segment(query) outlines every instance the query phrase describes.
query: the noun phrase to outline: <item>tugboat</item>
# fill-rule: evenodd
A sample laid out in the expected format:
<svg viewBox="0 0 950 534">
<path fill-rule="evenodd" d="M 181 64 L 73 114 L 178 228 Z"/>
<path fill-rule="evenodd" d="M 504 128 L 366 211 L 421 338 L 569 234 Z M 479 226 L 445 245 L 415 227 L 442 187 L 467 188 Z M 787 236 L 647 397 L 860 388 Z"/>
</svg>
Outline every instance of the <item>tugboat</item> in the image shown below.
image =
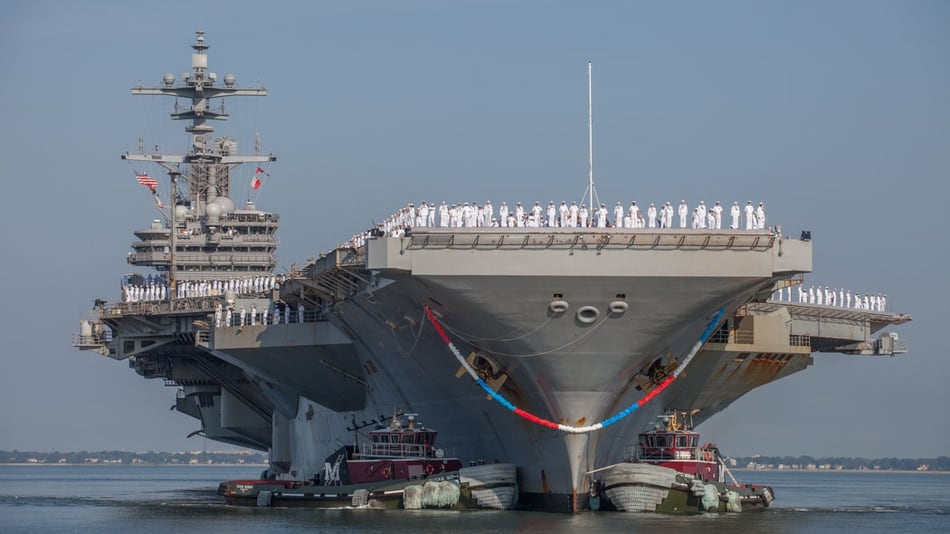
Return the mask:
<svg viewBox="0 0 950 534">
<path fill-rule="evenodd" d="M 609 504 L 618 511 L 637 512 L 653 512 L 679 514 L 715 512 L 738 512 L 765 509 L 774 499 L 774 492 L 770 486 L 739 484 L 725 465 L 715 444 L 709 443 L 700 445 L 700 434 L 692 430 L 685 413 L 660 416 L 664 421 L 654 429 L 640 434 L 638 443 L 628 446 L 625 462 L 597 470 L 604 474 L 597 485 Z M 724 482 L 728 473 L 731 483 Z"/>
<path fill-rule="evenodd" d="M 221 483 L 218 492 L 229 505 L 338 507 L 343 506 L 379 508 L 479 508 L 508 509 L 514 506 L 517 494 L 517 468 L 511 464 L 486 464 L 480 461 L 464 468 L 460 459 L 447 457 L 443 450 L 435 447 L 438 432 L 418 424 L 416 415 L 396 412 L 387 428 L 380 428 L 369 432 L 370 441 L 354 446 L 345 446 L 326 459 L 323 471 L 309 480 L 266 479 L 256 480 L 234 480 Z"/>
</svg>

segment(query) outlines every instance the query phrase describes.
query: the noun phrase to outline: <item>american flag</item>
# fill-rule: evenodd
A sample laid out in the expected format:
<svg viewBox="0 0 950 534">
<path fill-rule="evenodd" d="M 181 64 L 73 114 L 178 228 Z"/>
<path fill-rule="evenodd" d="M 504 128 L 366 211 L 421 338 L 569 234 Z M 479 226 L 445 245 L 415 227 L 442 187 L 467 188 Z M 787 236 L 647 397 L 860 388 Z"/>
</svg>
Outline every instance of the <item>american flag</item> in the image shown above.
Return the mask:
<svg viewBox="0 0 950 534">
<path fill-rule="evenodd" d="M 136 178 L 138 183 L 145 186 L 154 191 L 158 185 L 158 181 L 150 176 L 146 175 L 137 175 Z"/>
</svg>

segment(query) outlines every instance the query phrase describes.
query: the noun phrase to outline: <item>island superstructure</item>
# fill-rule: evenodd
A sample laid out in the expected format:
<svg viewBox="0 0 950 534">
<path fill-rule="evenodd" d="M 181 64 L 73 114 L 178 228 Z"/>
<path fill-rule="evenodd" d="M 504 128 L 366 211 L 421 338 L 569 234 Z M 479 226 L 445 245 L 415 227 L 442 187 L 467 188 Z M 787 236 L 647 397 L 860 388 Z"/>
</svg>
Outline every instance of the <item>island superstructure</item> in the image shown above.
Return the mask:
<svg viewBox="0 0 950 534">
<path fill-rule="evenodd" d="M 269 477 L 309 479 L 323 472 L 332 453 L 388 420 L 395 409 L 424 414 L 427 422 L 440 430 L 440 447 L 465 463 L 512 463 L 518 466 L 518 507 L 573 512 L 585 508 L 594 470 L 622 460 L 625 444 L 669 409 L 691 412 L 697 425 L 754 388 L 808 367 L 814 351 L 893 355 L 905 350 L 894 334 L 873 338 L 880 329 L 909 320 L 907 315 L 766 302 L 774 290 L 800 283 L 812 266 L 812 240 L 784 236 L 777 227 L 749 230 L 538 227 L 415 228 L 337 247 L 286 273 L 274 274 L 278 217 L 248 203 L 238 210 L 230 199 L 231 170 L 243 162 L 262 166 L 277 159 L 270 155 L 239 156 L 233 138 L 213 138 L 207 121 L 227 118 L 210 101 L 223 96 L 264 96 L 264 89 L 240 89 L 229 74 L 221 87 L 208 69 L 204 33 L 198 33 L 190 75 L 179 84 L 168 74 L 162 87 L 133 89 L 133 94 L 174 96 L 191 100 L 189 109 L 176 108 L 171 118 L 191 120 L 192 151 L 179 156 L 154 153 L 124 154 L 126 160 L 158 163 L 168 172 L 173 195 L 167 218 L 140 232 L 128 261 L 134 266 L 154 269 L 168 296 L 144 300 L 98 303 L 72 344 L 128 363 L 144 378 L 161 378 L 178 388 L 176 409 L 201 421 L 198 432 L 209 438 L 269 452 Z M 201 290 L 182 293 L 178 286 L 187 281 Z"/>
</svg>

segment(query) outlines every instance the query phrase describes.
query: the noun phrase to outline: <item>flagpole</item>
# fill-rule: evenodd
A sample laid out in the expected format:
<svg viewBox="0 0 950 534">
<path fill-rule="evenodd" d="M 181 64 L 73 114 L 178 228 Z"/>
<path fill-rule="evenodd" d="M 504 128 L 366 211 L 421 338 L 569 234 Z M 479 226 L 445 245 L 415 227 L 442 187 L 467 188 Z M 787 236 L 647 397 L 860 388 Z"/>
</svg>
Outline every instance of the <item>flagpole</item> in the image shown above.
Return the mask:
<svg viewBox="0 0 950 534">
<path fill-rule="evenodd" d="M 590 213 L 592 215 L 595 208 L 594 203 L 593 167 L 592 142 L 592 63 L 589 59 L 588 66 L 588 79 L 589 101 L 589 122 L 588 120 L 589 131 L 589 200 L 591 204 Z"/>
</svg>

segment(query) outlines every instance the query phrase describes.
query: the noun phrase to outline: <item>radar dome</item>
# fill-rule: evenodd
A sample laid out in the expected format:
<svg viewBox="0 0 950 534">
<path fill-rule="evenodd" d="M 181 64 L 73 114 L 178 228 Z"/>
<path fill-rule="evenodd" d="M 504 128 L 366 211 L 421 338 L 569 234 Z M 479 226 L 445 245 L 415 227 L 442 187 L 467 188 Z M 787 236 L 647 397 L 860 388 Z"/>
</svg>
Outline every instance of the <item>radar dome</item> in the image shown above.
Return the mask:
<svg viewBox="0 0 950 534">
<path fill-rule="evenodd" d="M 227 87 L 231 87 L 235 84 L 235 78 L 232 74 L 228 73 L 224 78 L 224 82 Z"/>
<path fill-rule="evenodd" d="M 221 208 L 221 213 L 226 215 L 234 211 L 235 206 L 233 202 L 230 198 L 221 196 L 214 199 L 212 203 L 219 205 Z"/>
<path fill-rule="evenodd" d="M 220 205 L 214 202 L 213 202 L 206 205 L 205 212 L 209 220 L 217 220 L 220 216 L 222 212 L 222 209 Z"/>
<path fill-rule="evenodd" d="M 176 205 L 175 208 L 175 215 L 176 219 L 181 220 L 186 218 L 190 215 L 190 211 L 188 207 L 181 205 Z"/>
<path fill-rule="evenodd" d="M 171 73 L 166 73 L 163 78 L 165 85 L 170 87 L 174 85 L 175 81 L 175 76 Z"/>
</svg>

